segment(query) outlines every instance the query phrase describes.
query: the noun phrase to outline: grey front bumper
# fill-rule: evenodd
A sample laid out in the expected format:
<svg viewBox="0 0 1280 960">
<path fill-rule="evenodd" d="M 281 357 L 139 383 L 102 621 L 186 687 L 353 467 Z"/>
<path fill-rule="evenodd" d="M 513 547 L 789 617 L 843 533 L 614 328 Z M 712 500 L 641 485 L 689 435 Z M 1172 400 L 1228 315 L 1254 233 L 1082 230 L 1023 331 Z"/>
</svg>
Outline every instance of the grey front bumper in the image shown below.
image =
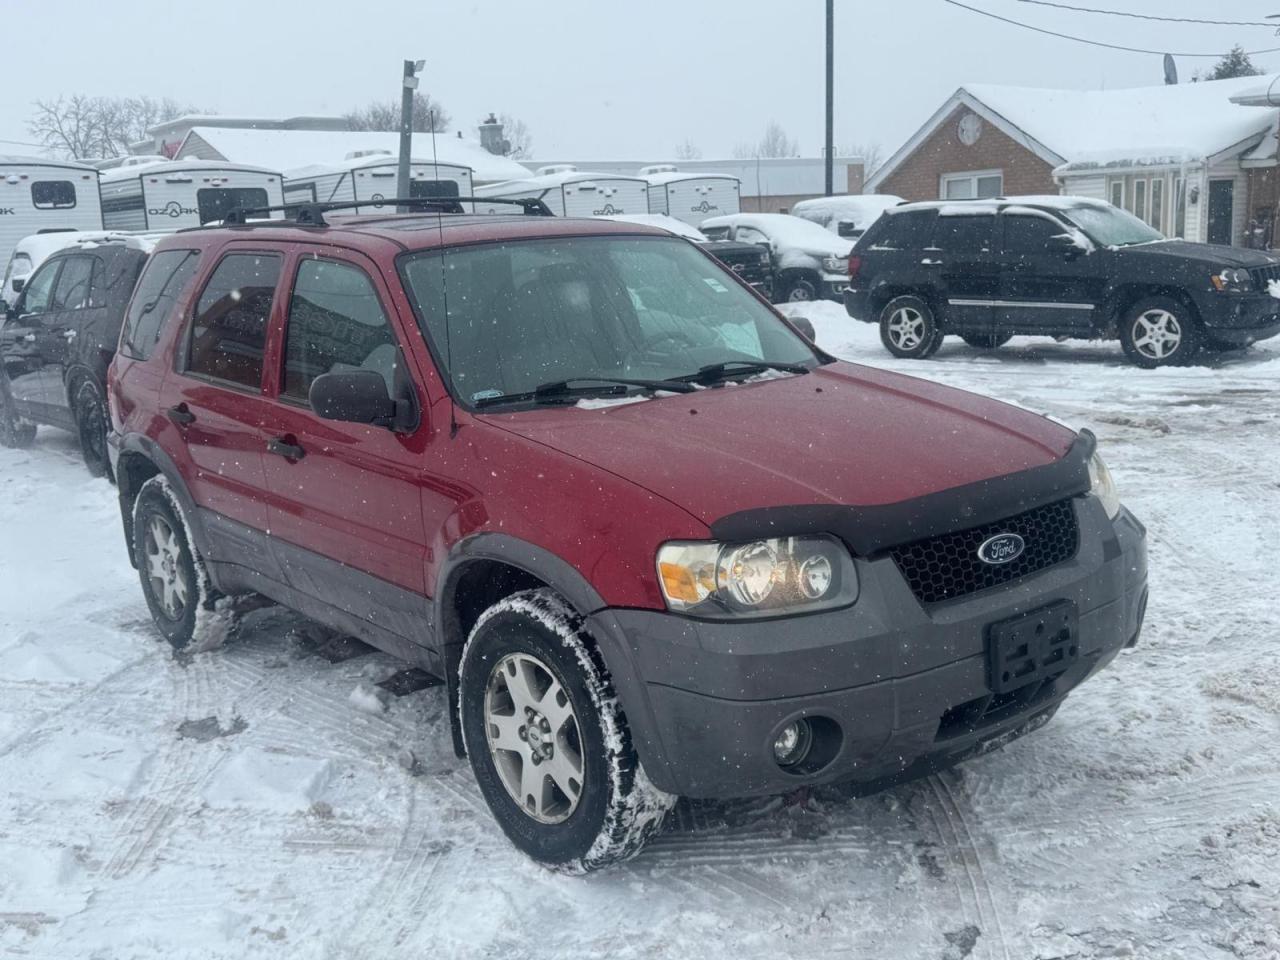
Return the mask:
<svg viewBox="0 0 1280 960">
<path fill-rule="evenodd" d="M 730 797 L 783 792 L 804 784 L 888 778 L 923 763 L 961 756 L 1052 711 L 1068 692 L 1136 640 L 1145 610 L 1147 583 L 1145 529 L 1125 510 L 1112 523 L 1093 497 L 1075 499 L 1081 546 L 1075 558 L 1015 582 L 927 608 L 914 597 L 890 556 L 857 561 L 862 593 L 856 605 L 841 611 L 767 621 L 724 623 L 692 620 L 654 611 L 606 609 L 589 617 L 589 627 L 601 643 L 631 729 L 633 742 L 652 782 L 670 792 L 693 797 Z M 1073 600 L 1079 612 L 1079 660 L 1029 701 L 994 701 L 987 680 L 987 626 L 1059 600 Z M 838 754 L 818 772 L 799 776 L 779 768 L 772 754 L 772 741 L 785 725 L 802 716 L 833 719 L 843 732 Z M 982 704 L 1000 706 L 983 714 Z"/>
</svg>

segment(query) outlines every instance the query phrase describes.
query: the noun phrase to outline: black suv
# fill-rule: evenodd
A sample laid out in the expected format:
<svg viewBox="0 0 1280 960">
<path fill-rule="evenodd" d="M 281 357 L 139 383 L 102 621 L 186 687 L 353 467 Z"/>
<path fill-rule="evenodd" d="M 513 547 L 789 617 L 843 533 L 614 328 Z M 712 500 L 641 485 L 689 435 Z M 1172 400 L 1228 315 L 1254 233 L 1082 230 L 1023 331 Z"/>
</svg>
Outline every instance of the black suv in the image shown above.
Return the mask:
<svg viewBox="0 0 1280 960">
<path fill-rule="evenodd" d="M 107 418 L 105 381 L 107 368 L 115 352 L 125 310 L 147 253 L 138 241 L 121 240 L 83 244 L 54 253 L 32 275 L 0 328 L 0 445 L 19 448 L 31 444 L 40 423 L 77 433 L 88 469 L 95 477 L 110 473 L 106 449 Z"/>
<path fill-rule="evenodd" d="M 1280 280 L 1280 259 L 1258 251 L 1173 241 L 1133 216 L 1102 201 L 1061 195 L 903 204 L 888 210 L 857 243 L 850 264 L 850 282 L 843 299 L 851 317 L 880 324 L 882 342 L 896 357 L 925 358 L 937 351 L 945 335 L 953 332 L 975 347 L 997 348 L 1015 334 L 1092 339 L 1119 339 L 1130 361 L 1147 369 L 1191 361 L 1200 349 L 1217 350 L 1242 348 L 1280 332 L 1280 301 L 1269 293 L 1272 283 Z"/>
</svg>

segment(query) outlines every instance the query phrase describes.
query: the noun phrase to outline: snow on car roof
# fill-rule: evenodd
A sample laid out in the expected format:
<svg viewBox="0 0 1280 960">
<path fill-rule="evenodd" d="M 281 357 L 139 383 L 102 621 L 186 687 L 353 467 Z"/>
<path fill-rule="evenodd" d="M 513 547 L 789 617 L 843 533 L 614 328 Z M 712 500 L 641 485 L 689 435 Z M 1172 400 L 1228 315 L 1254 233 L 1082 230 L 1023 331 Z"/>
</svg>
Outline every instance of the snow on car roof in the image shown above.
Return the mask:
<svg viewBox="0 0 1280 960">
<path fill-rule="evenodd" d="M 281 176 L 278 170 L 232 162 L 195 159 L 159 161 L 151 163 L 117 167 L 101 172 L 101 182 L 110 183 L 115 181 L 136 179 L 142 176 L 155 176 L 203 170 L 239 171 Z"/>
<path fill-rule="evenodd" d="M 922 210 L 937 210 L 939 216 L 957 216 L 990 215 L 1018 208 L 1050 209 L 1064 211 L 1083 207 L 1110 208 L 1110 204 L 1093 198 L 1065 195 L 1024 195 L 1020 196 L 970 200 L 917 201 L 888 208 L 885 212 L 892 215 Z"/>
<path fill-rule="evenodd" d="M 1106 90 L 1064 90 L 967 83 L 962 89 L 989 109 L 1067 160 L 1059 170 L 1074 170 L 1105 166 L 1144 165 L 1200 161 L 1266 132 L 1272 119 L 1268 113 L 1233 103 L 1232 97 L 1267 84 L 1275 77 L 1250 77 L 1227 80 Z"/>
<path fill-rule="evenodd" d="M 183 142 L 184 150 L 197 138 L 229 160 L 260 164 L 279 170 L 292 170 L 346 156 L 358 151 L 385 150 L 398 156 L 399 133 L 383 131 L 335 131 L 221 128 L 217 127 L 194 127 Z M 461 138 L 449 133 L 440 133 L 433 139 L 430 134 L 418 133 L 414 136 L 412 154 L 433 156 L 441 162 L 471 167 L 476 182 L 492 182 L 528 177 L 528 169 L 514 160 L 491 153 L 474 140 Z"/>
<path fill-rule="evenodd" d="M 706 242 L 707 237 L 694 227 L 676 218 L 661 214 L 635 214 L 631 215 L 616 215 L 598 218 L 661 228 L 677 235 L 698 242 Z"/>
<path fill-rule="evenodd" d="M 885 210 L 903 202 L 901 197 L 888 194 L 866 194 L 864 195 L 844 195 L 814 198 L 798 202 L 791 207 L 793 214 L 799 216 L 809 213 L 851 221 L 858 228 L 865 229 Z"/>
<path fill-rule="evenodd" d="M 706 219 L 699 226 L 704 230 L 720 226 L 749 226 L 761 231 L 771 239 L 782 244 L 815 252 L 837 256 L 846 256 L 852 247 L 852 241 L 842 238 L 814 222 L 788 214 L 751 213 L 723 215 Z"/>
<path fill-rule="evenodd" d="M 30 260 L 32 270 L 58 251 L 78 246 L 89 249 L 101 243 L 122 242 L 131 247 L 149 253 L 164 235 L 135 233 L 119 231 L 58 231 L 27 236 L 16 244 L 13 255 L 25 254 Z"/>
</svg>

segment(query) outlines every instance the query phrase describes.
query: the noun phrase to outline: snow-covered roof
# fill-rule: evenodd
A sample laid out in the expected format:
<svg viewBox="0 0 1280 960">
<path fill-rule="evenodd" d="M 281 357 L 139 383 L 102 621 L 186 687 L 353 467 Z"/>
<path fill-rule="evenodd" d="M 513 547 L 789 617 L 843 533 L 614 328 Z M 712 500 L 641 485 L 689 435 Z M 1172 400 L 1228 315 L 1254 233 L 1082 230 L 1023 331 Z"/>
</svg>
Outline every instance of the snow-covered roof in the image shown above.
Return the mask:
<svg viewBox="0 0 1280 960">
<path fill-rule="evenodd" d="M 772 240 L 787 246 L 799 248 L 818 254 L 844 256 L 848 254 L 852 245 L 852 241 L 842 238 L 814 222 L 790 214 L 746 213 L 713 217 L 703 220 L 699 227 L 705 232 L 709 228 L 725 226 L 748 226 L 759 230 Z"/>
<path fill-rule="evenodd" d="M 674 171 L 645 175 L 643 179 L 652 185 L 659 186 L 674 182 L 708 179 L 728 179 L 740 183 L 740 178 L 728 173 Z"/>
<path fill-rule="evenodd" d="M 1280 75 L 1272 75 L 1263 79 L 1253 78 L 1257 83 L 1235 94 L 1231 98 L 1232 102 L 1239 105 L 1271 107 L 1280 107 Z"/>
<path fill-rule="evenodd" d="M 1232 98 L 1280 79 L 1280 75 L 1180 84 L 1104 90 L 1064 90 L 968 83 L 959 89 L 907 143 L 867 181 L 869 190 L 884 182 L 960 106 L 965 106 L 1053 166 L 1056 173 L 1103 167 L 1141 166 L 1200 162 L 1238 148 L 1242 152 L 1266 132 L 1271 119 L 1259 111 L 1236 104 Z"/>
<path fill-rule="evenodd" d="M 637 183 L 647 188 L 648 182 L 643 178 L 606 173 L 574 170 L 529 177 L 518 178 L 503 182 L 489 184 L 476 190 L 476 196 L 490 196 L 499 197 L 517 191 L 534 191 L 550 189 L 570 183 L 584 183 L 628 181 Z"/>
<path fill-rule="evenodd" d="M 936 209 L 940 216 L 994 215 L 1002 211 L 1024 211 L 1029 208 L 1065 211 L 1087 207 L 1109 210 L 1113 209 L 1109 203 L 1092 198 L 1067 195 L 1020 195 L 1015 197 L 968 200 L 940 200 L 911 202 L 887 208 L 886 213 L 891 216 L 920 210 Z"/>
<path fill-rule="evenodd" d="M 792 206 L 791 213 L 810 219 L 809 215 L 830 219 L 846 220 L 853 223 L 856 229 L 866 229 L 885 210 L 903 202 L 901 197 L 885 194 L 868 194 L 864 195 L 846 195 L 815 198 L 798 202 Z"/>
<path fill-rule="evenodd" d="M 127 246 L 149 253 L 165 234 L 134 233 L 123 231 L 101 231 L 58 231 L 31 235 L 19 241 L 14 250 L 14 255 L 22 253 L 29 257 L 32 271 L 59 250 L 79 246 L 90 249 L 100 243 L 109 242 L 122 242 Z"/>
<path fill-rule="evenodd" d="M 191 135 L 197 136 L 223 157 L 232 161 L 258 164 L 281 170 L 294 170 L 310 165 L 335 162 L 355 152 L 365 150 L 386 150 L 398 156 L 399 136 L 397 132 L 369 131 L 265 130 L 212 127 L 193 127 L 179 150 L 179 156 L 186 154 Z M 413 152 L 419 156 L 436 157 L 440 162 L 470 167 L 477 182 L 490 182 L 528 177 L 528 169 L 514 160 L 490 153 L 474 140 L 460 138 L 450 133 L 437 133 L 434 145 L 430 134 L 416 133 L 413 139 Z"/>
<path fill-rule="evenodd" d="M 0 155 L 0 166 L 47 167 L 74 169 L 89 172 L 96 172 L 94 167 L 87 164 L 74 161 L 57 160 L 46 157 L 37 157 L 17 155 Z"/>
<path fill-rule="evenodd" d="M 287 180 L 298 179 L 373 167 L 398 166 L 398 159 L 395 155 L 378 154 L 347 158 L 330 163 L 318 163 L 283 172 Z M 414 157 L 410 160 L 411 168 L 437 166 L 448 172 L 471 171 L 464 165 L 447 163 L 443 161 L 437 162 L 427 157 Z"/>
<path fill-rule="evenodd" d="M 662 214 L 635 214 L 633 215 L 616 215 L 597 218 L 660 228 L 677 235 L 698 242 L 704 242 L 708 239 L 696 228 L 676 218 Z"/>
<path fill-rule="evenodd" d="M 144 176 L 164 176 L 187 172 L 217 170 L 261 173 L 274 176 L 282 176 L 278 170 L 239 163 L 209 160 L 191 159 L 181 159 L 117 167 L 101 172 L 101 182 L 106 184 L 122 180 L 132 180 Z"/>
</svg>

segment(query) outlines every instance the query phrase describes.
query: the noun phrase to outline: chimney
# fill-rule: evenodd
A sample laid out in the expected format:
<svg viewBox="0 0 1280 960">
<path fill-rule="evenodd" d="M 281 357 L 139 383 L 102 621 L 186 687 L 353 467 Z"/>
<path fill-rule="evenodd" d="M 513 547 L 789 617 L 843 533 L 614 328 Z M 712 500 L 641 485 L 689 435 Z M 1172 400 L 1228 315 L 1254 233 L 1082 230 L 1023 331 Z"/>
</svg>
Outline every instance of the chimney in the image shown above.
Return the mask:
<svg viewBox="0 0 1280 960">
<path fill-rule="evenodd" d="M 504 125 L 491 113 L 479 126 L 480 141 L 482 146 L 489 152 L 497 155 L 504 156 L 510 152 L 510 143 L 503 138 Z"/>
</svg>

